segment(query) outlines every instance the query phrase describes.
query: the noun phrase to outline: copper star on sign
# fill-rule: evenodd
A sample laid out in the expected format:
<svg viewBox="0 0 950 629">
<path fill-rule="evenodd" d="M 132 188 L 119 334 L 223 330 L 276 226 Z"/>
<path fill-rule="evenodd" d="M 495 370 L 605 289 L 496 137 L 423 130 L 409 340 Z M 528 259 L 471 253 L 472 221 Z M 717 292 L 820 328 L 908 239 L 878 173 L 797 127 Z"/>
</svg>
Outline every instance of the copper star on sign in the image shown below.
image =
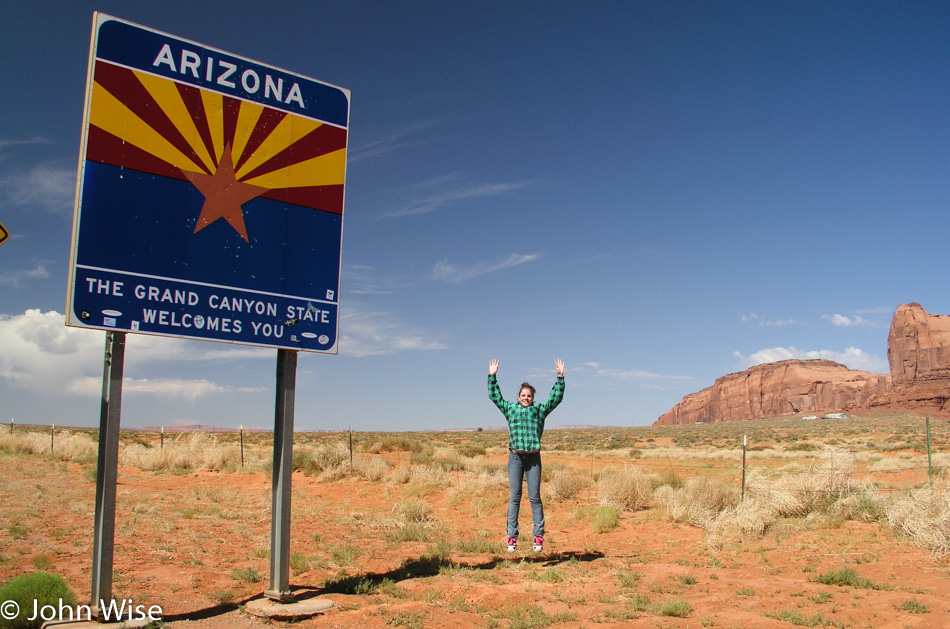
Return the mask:
<svg viewBox="0 0 950 629">
<path fill-rule="evenodd" d="M 243 204 L 267 192 L 269 189 L 237 181 L 235 176 L 230 146 L 225 146 L 221 160 L 214 175 L 182 171 L 187 178 L 206 198 L 194 229 L 195 234 L 220 218 L 224 219 L 249 243 L 242 208 Z"/>
</svg>

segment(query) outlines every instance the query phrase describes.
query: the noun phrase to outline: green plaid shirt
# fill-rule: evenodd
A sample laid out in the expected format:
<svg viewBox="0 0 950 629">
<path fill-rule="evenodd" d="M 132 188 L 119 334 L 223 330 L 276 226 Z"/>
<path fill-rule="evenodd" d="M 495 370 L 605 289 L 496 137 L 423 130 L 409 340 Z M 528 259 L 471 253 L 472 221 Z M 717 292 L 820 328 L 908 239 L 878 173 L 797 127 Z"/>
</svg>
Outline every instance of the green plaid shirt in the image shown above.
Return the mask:
<svg viewBox="0 0 950 629">
<path fill-rule="evenodd" d="M 545 418 L 559 405 L 563 398 L 565 387 L 565 381 L 563 377 L 558 377 L 546 402 L 525 407 L 517 402 L 511 402 L 504 400 L 495 376 L 489 374 L 488 381 L 488 390 L 490 399 L 501 411 L 506 417 L 509 427 L 509 448 L 514 450 L 530 452 L 539 451 L 541 446 L 540 441 L 544 428 Z"/>
</svg>

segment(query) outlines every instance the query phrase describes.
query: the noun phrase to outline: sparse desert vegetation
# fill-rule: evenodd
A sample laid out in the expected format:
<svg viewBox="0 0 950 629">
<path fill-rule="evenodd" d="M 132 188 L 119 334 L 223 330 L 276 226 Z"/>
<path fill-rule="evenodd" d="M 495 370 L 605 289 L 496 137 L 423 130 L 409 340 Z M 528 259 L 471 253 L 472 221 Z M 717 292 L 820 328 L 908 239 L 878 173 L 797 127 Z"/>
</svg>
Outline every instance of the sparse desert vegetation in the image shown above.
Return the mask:
<svg viewBox="0 0 950 629">
<path fill-rule="evenodd" d="M 661 627 L 906 626 L 950 624 L 950 607 L 942 597 L 950 584 L 950 481 L 944 470 L 950 460 L 950 429 L 945 421 L 931 420 L 930 458 L 923 417 L 898 415 L 817 421 L 774 420 L 711 425 L 546 431 L 543 486 L 548 527 L 545 551 L 535 556 L 524 538 L 518 552 L 509 556 L 502 546 L 507 495 L 505 432 L 357 433 L 341 433 L 299 433 L 295 436 L 291 584 L 302 591 L 331 598 L 337 605 L 325 615 L 297 623 L 313 627 L 362 626 L 584 627 L 629 625 L 635 621 Z M 234 432 L 164 434 L 124 430 L 121 435 L 113 594 L 164 607 L 167 624 L 226 626 L 246 601 L 266 588 L 269 566 L 272 434 L 257 432 Z M 12 432 L 0 427 L 0 473 L 4 479 L 0 517 L 0 582 L 40 570 L 63 575 L 81 603 L 89 592 L 97 431 L 18 426 Z"/>
</svg>

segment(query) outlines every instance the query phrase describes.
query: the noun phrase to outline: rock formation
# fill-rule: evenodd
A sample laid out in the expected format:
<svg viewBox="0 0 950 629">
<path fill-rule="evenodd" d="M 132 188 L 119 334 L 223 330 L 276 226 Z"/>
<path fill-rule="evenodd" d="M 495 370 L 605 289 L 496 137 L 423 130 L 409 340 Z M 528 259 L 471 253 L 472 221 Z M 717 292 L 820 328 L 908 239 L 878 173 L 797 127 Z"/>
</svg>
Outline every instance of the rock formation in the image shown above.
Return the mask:
<svg viewBox="0 0 950 629">
<path fill-rule="evenodd" d="M 844 365 L 828 360 L 786 360 L 778 362 L 757 365 L 743 372 L 730 374 L 717 379 L 713 386 L 685 397 L 682 401 L 657 420 L 656 425 L 730 421 L 791 415 L 799 412 L 818 413 L 842 411 L 866 404 L 874 396 L 887 390 L 887 377 L 863 371 L 850 370 Z"/>
<path fill-rule="evenodd" d="M 872 406 L 911 410 L 950 412 L 950 316 L 928 314 L 920 304 L 911 303 L 899 306 L 893 318 L 888 338 L 888 356 L 893 386 L 889 391 L 872 401 Z"/>
<path fill-rule="evenodd" d="M 950 315 L 929 315 L 919 304 L 912 303 L 898 307 L 893 319 L 888 340 L 888 358 L 892 374 L 882 375 L 849 369 L 841 364 L 825 360 L 789 360 L 758 365 L 745 371 L 720 377 L 711 387 L 689 395 L 657 420 L 654 425 L 663 425 L 755 419 L 792 415 L 797 413 L 818 414 L 876 409 L 909 410 L 939 414 L 950 413 Z"/>
</svg>

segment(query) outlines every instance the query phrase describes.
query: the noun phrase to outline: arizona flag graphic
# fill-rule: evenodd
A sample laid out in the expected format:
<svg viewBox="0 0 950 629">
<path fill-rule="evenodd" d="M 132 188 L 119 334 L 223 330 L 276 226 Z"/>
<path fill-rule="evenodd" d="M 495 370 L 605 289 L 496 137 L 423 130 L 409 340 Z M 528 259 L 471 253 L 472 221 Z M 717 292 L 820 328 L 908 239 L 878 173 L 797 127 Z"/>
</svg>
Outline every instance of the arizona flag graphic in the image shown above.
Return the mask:
<svg viewBox="0 0 950 629">
<path fill-rule="evenodd" d="M 349 101 L 346 90 L 99 14 L 94 19 L 94 49 L 91 55 L 80 182 L 75 219 L 67 324 L 71 325 L 337 353 L 337 316 Z"/>
</svg>

